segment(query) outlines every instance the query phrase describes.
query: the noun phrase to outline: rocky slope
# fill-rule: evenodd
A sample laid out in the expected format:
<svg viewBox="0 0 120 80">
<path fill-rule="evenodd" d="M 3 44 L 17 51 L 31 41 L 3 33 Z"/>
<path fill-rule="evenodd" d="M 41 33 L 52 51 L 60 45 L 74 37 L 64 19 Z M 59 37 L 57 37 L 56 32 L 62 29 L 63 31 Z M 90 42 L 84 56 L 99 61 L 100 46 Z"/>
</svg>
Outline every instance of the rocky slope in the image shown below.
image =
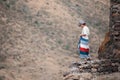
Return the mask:
<svg viewBox="0 0 120 80">
<path fill-rule="evenodd" d="M 78 55 L 77 52 L 77 44 L 79 36 L 81 30 L 82 29 L 78 28 L 78 23 L 80 19 L 84 19 L 87 23 L 87 24 L 90 28 L 91 32 L 91 45 L 90 43 L 92 58 L 96 57 L 99 44 L 103 38 L 104 34 L 108 29 L 109 13 L 109 0 L 0 0 L 0 45 L 0 79 L 3 80 L 57 80 L 62 80 L 62 73 L 66 70 L 68 66 L 72 61 L 76 61 L 80 60 Z"/>
</svg>

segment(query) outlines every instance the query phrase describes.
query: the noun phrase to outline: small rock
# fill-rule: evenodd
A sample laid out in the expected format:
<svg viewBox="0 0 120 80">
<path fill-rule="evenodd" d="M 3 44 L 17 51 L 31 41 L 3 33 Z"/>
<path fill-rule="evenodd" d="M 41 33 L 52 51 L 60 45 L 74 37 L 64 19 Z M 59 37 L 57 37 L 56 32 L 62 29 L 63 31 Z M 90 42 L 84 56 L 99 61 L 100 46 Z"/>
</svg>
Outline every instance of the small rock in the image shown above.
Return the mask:
<svg viewBox="0 0 120 80">
<path fill-rule="evenodd" d="M 79 66 L 80 69 L 83 69 L 84 66 Z"/>
<path fill-rule="evenodd" d="M 80 76 L 79 75 L 75 75 L 71 78 L 74 80 L 79 80 L 80 78 Z"/>
<path fill-rule="evenodd" d="M 85 79 L 81 77 L 80 80 L 84 80 Z"/>
<path fill-rule="evenodd" d="M 91 72 L 97 72 L 97 69 L 95 68 L 90 69 L 93 71 Z"/>
<path fill-rule="evenodd" d="M 97 64 L 93 65 L 93 68 L 98 68 L 98 66 L 100 65 Z"/>
<path fill-rule="evenodd" d="M 90 80 L 91 80 L 92 76 L 92 74 L 90 73 L 81 73 L 81 76 L 79 77 L 84 78 L 83 80 L 87 79 Z M 81 78 L 81 80 L 82 80 L 82 79 Z"/>
</svg>

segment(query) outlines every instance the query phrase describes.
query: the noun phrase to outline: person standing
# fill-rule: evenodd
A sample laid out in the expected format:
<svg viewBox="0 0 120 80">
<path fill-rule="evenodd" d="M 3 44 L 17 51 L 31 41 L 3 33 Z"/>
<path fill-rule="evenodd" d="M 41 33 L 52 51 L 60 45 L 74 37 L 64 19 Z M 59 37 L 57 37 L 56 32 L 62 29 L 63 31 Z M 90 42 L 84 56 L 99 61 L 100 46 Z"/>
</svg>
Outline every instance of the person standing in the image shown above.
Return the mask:
<svg viewBox="0 0 120 80">
<path fill-rule="evenodd" d="M 90 31 L 88 27 L 87 26 L 85 21 L 81 20 L 79 23 L 79 27 L 83 28 L 82 29 L 82 33 L 80 35 L 80 40 L 78 46 L 79 44 L 79 50 L 80 58 L 86 59 L 90 59 L 89 52 L 89 39 Z"/>
</svg>

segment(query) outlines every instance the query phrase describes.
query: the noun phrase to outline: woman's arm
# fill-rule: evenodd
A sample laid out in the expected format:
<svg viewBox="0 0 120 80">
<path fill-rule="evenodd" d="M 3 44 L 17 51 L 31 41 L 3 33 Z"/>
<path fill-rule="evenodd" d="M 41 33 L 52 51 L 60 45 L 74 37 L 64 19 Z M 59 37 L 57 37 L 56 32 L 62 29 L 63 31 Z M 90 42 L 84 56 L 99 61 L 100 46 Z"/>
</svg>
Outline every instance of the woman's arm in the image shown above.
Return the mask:
<svg viewBox="0 0 120 80">
<path fill-rule="evenodd" d="M 87 35 L 85 34 L 80 34 L 80 37 L 85 36 Z"/>
</svg>

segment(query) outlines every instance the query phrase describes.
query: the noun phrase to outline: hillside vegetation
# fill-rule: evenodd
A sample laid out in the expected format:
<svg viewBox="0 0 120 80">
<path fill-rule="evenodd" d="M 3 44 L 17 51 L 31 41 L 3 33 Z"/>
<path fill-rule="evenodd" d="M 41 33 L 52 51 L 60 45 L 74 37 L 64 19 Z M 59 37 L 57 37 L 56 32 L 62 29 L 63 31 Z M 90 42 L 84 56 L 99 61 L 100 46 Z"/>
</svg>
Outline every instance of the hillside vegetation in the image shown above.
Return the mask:
<svg viewBox="0 0 120 80">
<path fill-rule="evenodd" d="M 68 65 L 73 61 L 81 60 L 79 58 L 79 57 L 77 49 L 77 45 L 79 37 L 79 35 L 81 32 L 81 28 L 78 27 L 78 23 L 80 19 L 81 19 L 85 20 L 90 28 L 91 33 L 90 38 L 90 45 L 91 51 L 90 51 L 93 58 L 96 58 L 97 52 L 99 45 L 103 39 L 104 38 L 104 34 L 108 31 L 109 13 L 109 0 L 0 0 L 0 33 L 0 66 L 0 80 L 54 80 L 62 80 L 62 73 L 67 69 L 67 65 Z"/>
</svg>

